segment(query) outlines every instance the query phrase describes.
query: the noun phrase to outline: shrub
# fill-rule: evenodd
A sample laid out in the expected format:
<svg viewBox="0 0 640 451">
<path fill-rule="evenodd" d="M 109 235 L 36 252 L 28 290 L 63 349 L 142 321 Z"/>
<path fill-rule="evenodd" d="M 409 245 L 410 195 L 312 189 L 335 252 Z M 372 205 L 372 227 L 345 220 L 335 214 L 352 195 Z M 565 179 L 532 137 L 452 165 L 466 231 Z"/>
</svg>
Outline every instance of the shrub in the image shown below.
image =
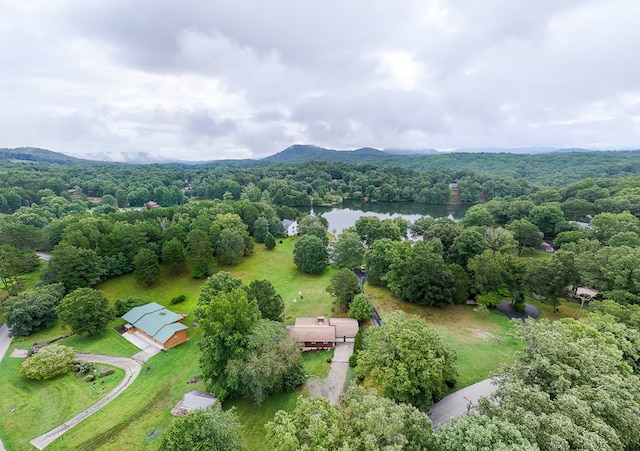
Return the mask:
<svg viewBox="0 0 640 451">
<path fill-rule="evenodd" d="M 98 374 L 98 377 L 104 377 L 114 373 L 114 369 L 109 367 L 103 367 Z"/>
<path fill-rule="evenodd" d="M 75 351 L 70 347 L 54 344 L 43 347 L 30 357 L 24 360 L 21 365 L 20 372 L 23 376 L 31 379 L 42 380 L 66 373 L 74 367 Z"/>
<path fill-rule="evenodd" d="M 183 294 L 177 296 L 172 298 L 170 302 L 172 305 L 184 302 L 187 299 L 185 295 Z"/>
<path fill-rule="evenodd" d="M 357 363 L 357 354 L 353 353 L 349 358 L 349 364 L 352 368 L 356 367 Z"/>
<path fill-rule="evenodd" d="M 90 382 L 95 381 L 96 378 L 95 375 L 91 374 L 87 375 L 82 379 L 86 382 Z"/>
</svg>

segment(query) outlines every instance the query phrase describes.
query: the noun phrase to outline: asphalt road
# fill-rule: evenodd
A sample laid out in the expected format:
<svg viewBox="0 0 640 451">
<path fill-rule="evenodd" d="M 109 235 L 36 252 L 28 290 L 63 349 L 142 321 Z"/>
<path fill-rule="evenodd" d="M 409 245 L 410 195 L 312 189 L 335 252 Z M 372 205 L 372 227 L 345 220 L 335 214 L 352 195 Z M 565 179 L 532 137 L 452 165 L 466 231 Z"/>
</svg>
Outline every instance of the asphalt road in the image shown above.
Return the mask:
<svg viewBox="0 0 640 451">
<path fill-rule="evenodd" d="M 436 429 L 441 425 L 449 423 L 451 419 L 457 416 L 468 413 L 470 404 L 476 405 L 478 400 L 482 396 L 489 396 L 496 388 L 492 383 L 492 379 L 485 379 L 485 380 L 464 388 L 447 396 L 434 405 L 428 414 L 432 422 L 434 428 Z"/>
</svg>

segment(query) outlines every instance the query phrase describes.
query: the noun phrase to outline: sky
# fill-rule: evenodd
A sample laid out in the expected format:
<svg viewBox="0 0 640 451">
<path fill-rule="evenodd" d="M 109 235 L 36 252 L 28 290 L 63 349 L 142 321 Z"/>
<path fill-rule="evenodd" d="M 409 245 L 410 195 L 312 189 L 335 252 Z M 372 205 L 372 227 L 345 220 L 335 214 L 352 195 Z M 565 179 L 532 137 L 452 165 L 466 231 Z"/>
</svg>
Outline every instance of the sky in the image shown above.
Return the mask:
<svg viewBox="0 0 640 451">
<path fill-rule="evenodd" d="M 485 147 L 580 147 L 594 149 L 640 149 L 640 1 L 634 0 L 401 0 L 350 0 L 346 1 L 256 0 L 0 0 L 0 147 L 40 147 L 80 157 L 121 160 L 131 156 L 199 161 L 232 158 L 263 158 L 300 142 L 335 149 L 352 149 L 361 147 L 444 150 Z"/>
</svg>

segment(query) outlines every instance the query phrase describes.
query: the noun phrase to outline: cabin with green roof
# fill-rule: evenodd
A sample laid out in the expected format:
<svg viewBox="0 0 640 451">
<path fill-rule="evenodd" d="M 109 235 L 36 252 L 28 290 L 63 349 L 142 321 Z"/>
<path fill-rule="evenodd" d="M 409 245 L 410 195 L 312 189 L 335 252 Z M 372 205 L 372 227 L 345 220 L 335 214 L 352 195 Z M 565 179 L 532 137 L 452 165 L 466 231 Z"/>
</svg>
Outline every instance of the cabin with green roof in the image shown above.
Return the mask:
<svg viewBox="0 0 640 451">
<path fill-rule="evenodd" d="M 141 306 L 135 307 L 121 317 L 126 321 L 125 328 L 128 333 L 133 334 L 137 333 L 150 340 L 156 343 L 165 349 L 171 348 L 188 340 L 187 327 L 182 322 L 185 315 L 179 314 L 169 310 L 157 303 L 153 302 Z"/>
</svg>

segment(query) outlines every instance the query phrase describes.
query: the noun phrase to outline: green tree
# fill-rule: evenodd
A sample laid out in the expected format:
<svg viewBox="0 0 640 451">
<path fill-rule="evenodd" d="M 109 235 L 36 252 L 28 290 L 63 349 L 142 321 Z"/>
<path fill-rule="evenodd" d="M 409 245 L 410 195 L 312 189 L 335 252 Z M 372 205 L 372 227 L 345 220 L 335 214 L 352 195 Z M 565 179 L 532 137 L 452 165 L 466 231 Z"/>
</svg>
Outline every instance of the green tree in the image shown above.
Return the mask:
<svg viewBox="0 0 640 451">
<path fill-rule="evenodd" d="M 27 336 L 41 328 L 52 326 L 57 318 L 55 308 L 64 295 L 64 287 L 60 284 L 56 284 L 30 290 L 10 298 L 3 307 L 5 314 L 5 320 L 10 332 L 10 336 Z"/>
<path fill-rule="evenodd" d="M 490 247 L 483 235 L 477 231 L 472 229 L 465 229 L 460 235 L 455 238 L 449 252 L 448 258 L 451 263 L 456 263 L 464 267 L 470 258 L 480 254 Z"/>
<path fill-rule="evenodd" d="M 437 440 L 439 450 L 444 451 L 474 450 L 481 451 L 507 450 L 530 451 L 537 451 L 541 449 L 526 439 L 520 431 L 521 426 L 503 420 L 490 418 L 486 416 L 473 414 L 458 416 L 452 420 L 450 424 L 443 425 L 438 429 Z"/>
<path fill-rule="evenodd" d="M 213 257 L 213 248 L 210 239 L 206 232 L 198 229 L 192 229 L 187 235 L 187 254 L 193 263 L 193 267 L 191 273 L 194 278 L 203 278 L 209 276 L 212 272 L 214 264 Z"/>
<path fill-rule="evenodd" d="M 43 275 L 43 279 L 49 283 L 61 282 L 69 292 L 77 288 L 92 286 L 99 282 L 105 272 L 102 259 L 93 250 L 80 248 L 63 243 L 61 243 L 53 249 L 48 265 Z"/>
<path fill-rule="evenodd" d="M 231 228 L 225 228 L 220 234 L 216 247 L 216 254 L 221 262 L 228 265 L 238 264 L 241 260 L 245 250 L 245 243 L 241 234 L 237 231 Z"/>
<path fill-rule="evenodd" d="M 367 321 L 371 319 L 373 315 L 373 306 L 369 298 L 363 293 L 360 293 L 355 295 L 349 307 L 348 317 L 355 319 L 359 321 Z"/>
<path fill-rule="evenodd" d="M 359 236 L 355 231 L 346 229 L 342 232 L 334 246 L 332 252 L 332 261 L 337 268 L 343 268 L 350 269 L 357 268 L 361 266 L 364 253 L 364 249 L 362 241 Z"/>
<path fill-rule="evenodd" d="M 294 390 L 304 382 L 305 378 L 300 347 L 296 341 L 287 335 L 286 331 L 281 323 L 274 321 L 263 319 L 258 321 L 247 338 L 247 344 L 242 357 L 230 360 L 227 365 L 226 371 L 234 394 L 251 397 L 259 405 L 271 394 Z"/>
<path fill-rule="evenodd" d="M 73 333 L 80 335 L 86 333 L 90 336 L 96 335 L 106 330 L 109 322 L 113 318 L 113 313 L 109 306 L 109 301 L 101 291 L 88 288 L 78 288 L 64 297 L 56 308 L 56 312 L 60 320 L 66 325 L 70 327 Z"/>
<path fill-rule="evenodd" d="M 391 291 L 400 299 L 419 304 L 432 306 L 450 304 L 454 303 L 456 296 L 453 276 L 441 255 L 433 250 L 432 243 L 417 242 L 413 245 L 407 241 L 395 246 L 396 254 L 387 273 L 383 277 Z"/>
<path fill-rule="evenodd" d="M 518 249 L 518 243 L 515 239 L 513 233 L 501 227 L 497 227 L 495 228 L 489 228 L 485 231 L 484 235 L 490 249 L 501 252 L 513 254 L 517 253 Z"/>
<path fill-rule="evenodd" d="M 9 244 L 0 245 L 0 281 L 10 295 L 15 295 L 19 291 L 20 285 L 20 276 L 28 272 L 38 266 L 38 256 L 32 251 L 26 250 L 20 250 Z"/>
<path fill-rule="evenodd" d="M 21 365 L 20 374 L 30 379 L 42 380 L 47 379 L 69 372 L 73 366 L 75 357 L 75 353 L 73 349 L 69 347 L 56 344 L 51 344 L 42 348 L 36 353 L 24 360 Z"/>
<path fill-rule="evenodd" d="M 335 299 L 334 304 L 334 308 L 338 308 L 347 310 L 355 296 L 361 292 L 359 281 L 355 273 L 348 269 L 341 269 L 333 274 L 331 277 L 330 282 L 326 289 Z"/>
<path fill-rule="evenodd" d="M 282 298 L 275 290 L 272 284 L 268 280 L 262 279 L 264 280 L 254 280 L 250 282 L 249 286 L 245 288 L 250 299 L 256 300 L 259 309 L 263 318 L 281 322 L 284 310 L 284 302 Z"/>
<path fill-rule="evenodd" d="M 269 232 L 268 232 L 265 237 L 264 243 L 266 248 L 266 249 L 271 250 L 275 248 L 276 246 L 276 241 L 273 235 Z"/>
<path fill-rule="evenodd" d="M 196 313 L 202 330 L 202 338 L 199 343 L 202 353 L 200 360 L 200 368 L 210 390 L 221 400 L 227 397 L 236 388 L 235 381 L 227 372 L 227 366 L 230 360 L 242 359 L 248 345 L 248 337 L 261 316 L 256 302 L 248 299 L 247 293 L 240 288 L 227 292 L 221 292 L 209 300 L 202 300 L 205 295 L 204 289 L 199 300 L 200 307 Z"/>
<path fill-rule="evenodd" d="M 492 227 L 494 224 L 494 218 L 488 210 L 484 205 L 479 204 L 473 206 L 469 208 L 462 219 L 462 223 L 465 228 L 470 227 Z"/>
<path fill-rule="evenodd" d="M 408 402 L 421 407 L 427 407 L 432 404 L 433 399 L 443 396 L 446 392 L 448 383 L 455 382 L 456 373 L 455 366 L 455 352 L 446 347 L 437 333 L 418 317 L 408 317 L 403 311 L 395 311 L 385 319 L 383 326 L 368 329 L 364 339 L 364 348 L 359 352 L 355 374 L 361 380 L 366 379 L 385 396 L 400 402 Z"/>
<path fill-rule="evenodd" d="M 184 269 L 186 261 L 186 253 L 183 244 L 176 238 L 172 238 L 164 243 L 162 247 L 162 260 L 169 268 L 172 274 L 177 275 L 181 273 Z"/>
<path fill-rule="evenodd" d="M 545 320 L 514 324 L 525 345 L 514 362 L 497 381 L 498 387 L 489 400 L 479 402 L 480 414 L 516 425 L 525 439 L 542 449 L 626 449 L 636 447 L 640 441 L 640 380 L 636 374 L 632 374 L 623 354 L 610 334 L 601 332 L 586 323 L 570 319 L 552 322 Z"/>
<path fill-rule="evenodd" d="M 293 252 L 294 262 L 301 271 L 308 273 L 320 273 L 326 268 L 328 256 L 326 245 L 321 239 L 314 235 L 306 235 L 298 238 L 295 243 Z"/>
<path fill-rule="evenodd" d="M 507 230 L 512 232 L 516 240 L 521 246 L 520 255 L 525 247 L 539 248 L 542 243 L 542 237 L 540 234 L 540 230 L 537 225 L 534 224 L 525 219 L 515 220 L 505 226 Z"/>
<path fill-rule="evenodd" d="M 185 416 L 177 418 L 175 422 L 163 433 L 161 440 L 161 449 L 175 451 L 240 451 L 245 449 L 242 438 L 242 426 L 233 408 L 225 411 L 218 402 L 207 408 L 195 410 Z"/>
<path fill-rule="evenodd" d="M 428 416 L 408 404 L 398 404 L 373 392 L 352 384 L 341 399 L 341 405 L 331 405 L 327 399 L 316 397 L 299 397 L 294 411 L 290 413 L 283 411 L 277 412 L 273 421 L 266 426 L 268 436 L 278 451 L 317 450 L 315 449 L 364 451 L 377 450 L 395 450 L 418 451 L 428 449 L 435 449 L 435 436 Z"/>
<path fill-rule="evenodd" d="M 589 227 L 596 238 L 602 243 L 606 243 L 615 235 L 621 232 L 634 232 L 637 236 L 640 232 L 640 219 L 633 215 L 627 211 L 615 214 L 613 213 L 601 213 L 593 217 L 589 223 Z"/>
<path fill-rule="evenodd" d="M 388 239 L 381 239 L 376 241 L 371 249 L 367 249 L 363 257 L 363 261 L 366 271 L 367 282 L 373 285 L 382 286 L 387 285 L 383 277 L 387 274 L 397 252 L 395 250 L 397 244 Z"/>
<path fill-rule="evenodd" d="M 158 258 L 155 252 L 147 248 L 144 248 L 139 250 L 134 259 L 134 275 L 137 282 L 144 287 L 149 287 L 156 281 L 160 274 L 160 270 Z"/>
<path fill-rule="evenodd" d="M 208 278 L 206 284 L 202 287 L 198 302 L 199 305 L 208 304 L 214 300 L 220 293 L 229 293 L 234 290 L 242 287 L 242 283 L 241 279 L 234 278 L 229 272 L 219 271 Z"/>
<path fill-rule="evenodd" d="M 253 228 L 254 230 L 253 235 L 258 243 L 265 243 L 267 233 L 269 233 L 269 222 L 264 216 L 260 216 L 255 222 Z"/>
<path fill-rule="evenodd" d="M 553 235 L 555 232 L 557 224 L 565 220 L 564 216 L 560 207 L 556 204 L 547 203 L 542 205 L 536 206 L 531 210 L 528 218 L 530 222 L 534 224 L 546 235 Z"/>
</svg>

